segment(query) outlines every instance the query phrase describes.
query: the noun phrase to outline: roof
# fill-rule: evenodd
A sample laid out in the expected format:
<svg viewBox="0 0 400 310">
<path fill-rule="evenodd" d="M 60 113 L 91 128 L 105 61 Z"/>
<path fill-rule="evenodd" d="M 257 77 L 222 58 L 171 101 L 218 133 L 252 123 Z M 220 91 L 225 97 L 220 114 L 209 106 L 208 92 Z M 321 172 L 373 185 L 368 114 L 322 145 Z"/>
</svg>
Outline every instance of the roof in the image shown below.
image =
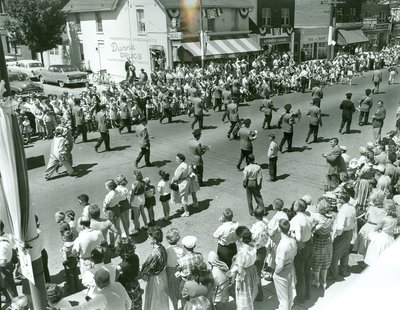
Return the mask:
<svg viewBox="0 0 400 310">
<path fill-rule="evenodd" d="M 255 6 L 254 5 L 251 0 L 201 0 L 202 4 L 204 8 L 252 8 Z M 181 7 L 181 0 L 159 0 L 159 1 L 166 9 L 173 8 L 177 8 Z"/>
<path fill-rule="evenodd" d="M 63 11 L 67 13 L 77 13 L 85 12 L 108 11 L 114 11 L 117 6 L 120 0 L 71 0 L 64 6 Z"/>
</svg>

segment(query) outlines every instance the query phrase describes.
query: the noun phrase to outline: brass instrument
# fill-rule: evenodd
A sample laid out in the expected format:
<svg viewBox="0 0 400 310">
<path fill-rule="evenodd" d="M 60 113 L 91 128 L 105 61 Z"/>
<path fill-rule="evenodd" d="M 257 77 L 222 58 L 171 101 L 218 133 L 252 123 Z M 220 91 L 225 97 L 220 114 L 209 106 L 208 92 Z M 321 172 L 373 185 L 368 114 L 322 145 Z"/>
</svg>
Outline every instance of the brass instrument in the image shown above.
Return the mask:
<svg viewBox="0 0 400 310">
<path fill-rule="evenodd" d="M 299 108 L 298 110 L 294 112 L 292 111 L 290 112 L 291 116 L 290 114 L 289 124 L 292 124 L 290 125 L 300 122 L 301 118 L 301 112 Z"/>
</svg>

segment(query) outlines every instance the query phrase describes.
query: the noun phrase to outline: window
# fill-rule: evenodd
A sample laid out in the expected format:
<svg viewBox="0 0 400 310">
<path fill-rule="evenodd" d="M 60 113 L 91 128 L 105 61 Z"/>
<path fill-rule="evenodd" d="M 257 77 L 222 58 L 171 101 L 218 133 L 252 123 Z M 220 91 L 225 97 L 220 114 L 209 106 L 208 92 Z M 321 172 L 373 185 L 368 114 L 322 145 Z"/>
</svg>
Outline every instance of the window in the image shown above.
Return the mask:
<svg viewBox="0 0 400 310">
<path fill-rule="evenodd" d="M 145 31 L 145 25 L 144 14 L 144 10 L 142 9 L 136 9 L 137 27 L 138 34 L 139 33 L 144 33 Z"/>
<path fill-rule="evenodd" d="M 356 8 L 350 8 L 350 15 L 349 13 L 350 17 L 350 21 L 354 21 L 356 20 L 357 12 Z"/>
<path fill-rule="evenodd" d="M 79 43 L 80 57 L 82 62 L 83 61 L 85 60 L 84 50 L 83 43 Z"/>
<path fill-rule="evenodd" d="M 386 11 L 380 11 L 379 13 L 378 22 L 382 22 L 380 23 L 386 22 L 387 18 L 386 15 Z"/>
<path fill-rule="evenodd" d="M 101 15 L 99 12 L 97 12 L 95 13 L 96 21 L 96 31 L 99 32 L 103 32 L 103 27 Z"/>
<path fill-rule="evenodd" d="M 82 31 L 81 26 L 81 22 L 79 14 L 76 14 L 76 30 L 77 32 L 81 32 Z"/>
<path fill-rule="evenodd" d="M 322 59 L 327 58 L 327 42 L 318 42 L 318 59 Z"/>
<path fill-rule="evenodd" d="M 57 46 L 56 48 L 54 48 L 49 51 L 50 55 L 59 55 L 59 50 Z"/>
<path fill-rule="evenodd" d="M 289 25 L 290 23 L 290 12 L 289 8 L 282 8 L 281 11 L 281 25 Z"/>
<path fill-rule="evenodd" d="M 366 16 L 367 18 L 371 18 L 372 16 L 372 11 L 367 11 Z"/>
<path fill-rule="evenodd" d="M 207 30 L 210 31 L 215 31 L 215 20 L 214 18 L 212 19 L 207 19 Z"/>
<path fill-rule="evenodd" d="M 271 26 L 271 8 L 262 8 L 261 21 L 261 25 L 264 26 Z"/>
<path fill-rule="evenodd" d="M 343 8 L 337 8 L 336 11 L 336 22 L 343 22 Z"/>
</svg>

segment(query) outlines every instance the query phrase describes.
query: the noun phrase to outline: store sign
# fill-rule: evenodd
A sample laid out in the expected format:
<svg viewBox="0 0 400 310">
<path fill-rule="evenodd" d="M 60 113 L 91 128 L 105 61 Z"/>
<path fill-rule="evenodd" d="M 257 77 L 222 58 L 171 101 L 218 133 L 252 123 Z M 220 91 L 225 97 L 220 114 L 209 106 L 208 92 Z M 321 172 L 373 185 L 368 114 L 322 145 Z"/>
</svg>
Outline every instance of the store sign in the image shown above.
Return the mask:
<svg viewBox="0 0 400 310">
<path fill-rule="evenodd" d="M 134 43 L 130 44 L 129 44 L 117 42 L 113 41 L 115 42 L 111 42 L 111 51 L 114 55 L 118 54 L 120 58 L 124 59 L 129 57 L 133 60 L 142 61 L 143 57 L 142 53 L 137 51 Z"/>
<path fill-rule="evenodd" d="M 181 40 L 183 36 L 183 33 L 181 32 L 170 32 L 168 36 L 169 36 L 170 40 Z"/>
<path fill-rule="evenodd" d="M 365 29 L 375 29 L 375 27 L 377 23 L 377 18 L 365 18 L 364 17 L 363 22 L 362 28 Z"/>
<path fill-rule="evenodd" d="M 316 35 L 312 36 L 305 36 L 303 40 L 304 45 L 305 44 L 307 43 L 322 42 L 328 42 L 328 36 L 326 35 Z"/>
<path fill-rule="evenodd" d="M 287 36 L 287 37 L 268 38 L 260 38 L 260 45 L 263 46 L 269 45 L 286 44 L 291 43 L 291 37 Z"/>
<path fill-rule="evenodd" d="M 383 23 L 385 24 L 377 24 L 375 27 L 376 30 L 382 30 L 380 31 L 389 30 L 389 24 L 387 23 Z"/>
</svg>

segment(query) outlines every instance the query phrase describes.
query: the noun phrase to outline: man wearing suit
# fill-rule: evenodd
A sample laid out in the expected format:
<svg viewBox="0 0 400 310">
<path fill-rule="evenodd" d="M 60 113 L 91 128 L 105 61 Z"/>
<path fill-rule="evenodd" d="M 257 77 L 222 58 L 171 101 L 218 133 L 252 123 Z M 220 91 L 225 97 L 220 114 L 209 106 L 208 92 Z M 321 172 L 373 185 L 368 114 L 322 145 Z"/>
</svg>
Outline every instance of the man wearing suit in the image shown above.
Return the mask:
<svg viewBox="0 0 400 310">
<path fill-rule="evenodd" d="M 101 136 L 100 137 L 96 145 L 95 146 L 95 151 L 98 152 L 98 149 L 103 142 L 104 140 L 106 152 L 107 151 L 111 151 L 110 144 L 110 140 L 108 124 L 108 120 L 106 114 L 106 105 L 102 105 L 100 106 L 100 110 L 96 115 L 96 120 L 98 127 L 98 132 L 99 130 Z"/>
<path fill-rule="evenodd" d="M 230 128 L 227 134 L 228 139 L 230 139 L 230 136 L 234 128 L 239 121 L 238 106 L 235 102 L 231 101 L 232 102 L 228 104 L 226 108 L 229 121 L 230 121 Z M 232 138 L 236 138 L 235 136 Z"/>
<path fill-rule="evenodd" d="M 339 146 L 338 143 L 338 138 L 332 138 L 330 142 L 332 149 L 330 153 L 325 153 L 322 155 L 327 161 L 329 165 L 329 168 L 327 176 L 328 190 L 334 190 L 340 184 L 340 180 L 339 175 L 342 169 L 341 170 L 342 164 L 342 150 Z"/>
<path fill-rule="evenodd" d="M 144 155 L 146 165 L 147 167 L 151 167 L 152 165 L 150 161 L 150 139 L 146 125 L 147 125 L 147 119 L 143 118 L 142 117 L 141 123 L 137 126 L 136 130 L 136 134 L 139 139 L 138 144 L 140 146 L 141 150 L 135 162 L 135 167 L 138 168 L 138 164 Z"/>
<path fill-rule="evenodd" d="M 373 94 L 377 94 L 379 91 L 379 86 L 382 81 L 382 72 L 378 69 L 377 69 L 373 72 L 372 81 L 374 84 L 374 89 L 372 91 Z"/>
<path fill-rule="evenodd" d="M 74 138 L 74 142 L 81 133 L 83 142 L 87 142 L 87 130 L 85 122 L 83 110 L 81 106 L 80 107 L 81 101 L 80 99 L 75 99 L 74 102 L 75 104 L 72 110 L 73 121 L 76 127 L 73 138 Z"/>
<path fill-rule="evenodd" d="M 121 98 L 120 108 L 121 114 L 120 113 L 121 121 L 119 129 L 119 133 L 121 134 L 123 129 L 126 127 L 127 127 L 129 133 L 131 133 L 131 121 L 130 108 L 125 95 L 122 95 Z"/>
<path fill-rule="evenodd" d="M 201 135 L 201 131 L 200 129 L 196 129 L 191 133 L 193 134 L 193 138 L 189 141 L 189 150 L 191 157 L 191 162 L 199 184 L 201 187 L 203 184 L 203 180 L 204 164 L 203 159 L 202 157 L 209 148 L 208 146 L 203 146 L 199 140 L 200 140 Z"/>
<path fill-rule="evenodd" d="M 279 147 L 279 151 L 282 152 L 283 145 L 287 140 L 288 146 L 288 152 L 291 152 L 293 135 L 293 123 L 291 119 L 292 117 L 291 112 L 290 112 L 292 107 L 291 104 L 287 104 L 284 106 L 285 112 L 280 118 L 278 122 L 278 127 L 282 128 L 283 130 L 283 137 L 280 143 Z"/>
<path fill-rule="evenodd" d="M 323 92 L 321 86 L 320 88 L 320 84 L 317 80 L 317 82 L 315 82 L 315 85 L 312 90 L 312 100 L 319 109 L 320 107 L 321 100 L 323 97 Z"/>
<path fill-rule="evenodd" d="M 314 101 L 311 103 L 312 105 L 307 113 L 308 116 L 310 117 L 309 122 L 309 129 L 305 142 L 308 143 L 308 139 L 310 138 L 311 134 L 313 134 L 313 141 L 315 144 L 318 140 L 318 132 L 320 124 L 322 127 L 321 114 L 321 109 L 317 106 L 317 101 Z"/>
<path fill-rule="evenodd" d="M 378 108 L 372 118 L 372 123 L 374 138 L 377 143 L 381 140 L 381 133 L 385 117 L 386 117 L 386 110 L 383 106 L 383 101 L 379 100 L 377 103 Z"/>
<path fill-rule="evenodd" d="M 237 169 L 241 171 L 241 165 L 242 161 L 246 158 L 246 162 L 247 166 L 250 162 L 249 159 L 249 155 L 253 153 L 253 150 L 252 141 L 256 139 L 256 137 L 251 131 L 249 128 L 251 123 L 251 119 L 246 119 L 243 121 L 244 127 L 239 130 L 240 143 L 241 147 L 241 153 L 239 161 L 237 165 Z"/>
<path fill-rule="evenodd" d="M 194 93 L 194 97 L 193 97 L 190 99 L 194 108 L 194 120 L 192 123 L 191 128 L 194 129 L 194 126 L 198 121 L 199 125 L 199 129 L 203 129 L 203 119 L 204 115 L 203 111 L 205 108 L 203 100 L 199 97 L 201 96 L 201 92 L 202 91 L 198 90 Z"/>
<path fill-rule="evenodd" d="M 346 123 L 346 133 L 350 133 L 350 128 L 352 120 L 352 115 L 355 111 L 355 108 L 353 102 L 351 101 L 352 93 L 346 93 L 346 99 L 341 102 L 340 107 L 341 111 L 342 109 L 342 119 L 339 131 L 339 133 L 342 133 L 342 129 Z"/>
</svg>

